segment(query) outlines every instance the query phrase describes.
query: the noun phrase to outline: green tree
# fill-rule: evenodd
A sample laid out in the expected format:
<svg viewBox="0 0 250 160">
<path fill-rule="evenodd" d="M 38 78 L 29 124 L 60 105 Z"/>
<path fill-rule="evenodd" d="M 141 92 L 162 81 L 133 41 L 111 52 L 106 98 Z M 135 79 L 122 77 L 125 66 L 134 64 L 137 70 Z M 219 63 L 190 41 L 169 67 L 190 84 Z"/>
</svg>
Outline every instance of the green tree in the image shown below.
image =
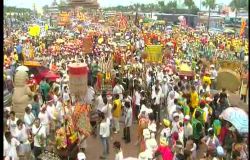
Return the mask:
<svg viewBox="0 0 250 160">
<path fill-rule="evenodd" d="M 215 1 L 216 0 L 206 0 L 202 2 L 202 5 L 207 8 L 209 8 L 209 10 L 208 23 L 207 30 L 209 30 L 210 21 L 211 9 L 215 9 L 216 6 Z"/>
<path fill-rule="evenodd" d="M 43 11 L 44 14 L 48 13 L 49 9 L 49 7 L 50 6 L 46 5 L 42 7 Z"/>
<path fill-rule="evenodd" d="M 165 6 L 165 5 L 164 1 L 159 1 L 158 3 L 160 11 L 163 11 Z"/>
<path fill-rule="evenodd" d="M 188 8 L 190 10 L 194 8 L 195 6 L 196 8 L 195 4 L 193 0 L 185 0 L 184 3 Z"/>
<path fill-rule="evenodd" d="M 234 27 L 235 30 L 236 24 L 237 20 L 236 22 L 237 15 L 241 8 L 242 9 L 246 8 L 246 7 L 248 4 L 248 0 L 232 0 L 229 5 L 234 12 L 235 10 L 235 14 Z"/>
</svg>

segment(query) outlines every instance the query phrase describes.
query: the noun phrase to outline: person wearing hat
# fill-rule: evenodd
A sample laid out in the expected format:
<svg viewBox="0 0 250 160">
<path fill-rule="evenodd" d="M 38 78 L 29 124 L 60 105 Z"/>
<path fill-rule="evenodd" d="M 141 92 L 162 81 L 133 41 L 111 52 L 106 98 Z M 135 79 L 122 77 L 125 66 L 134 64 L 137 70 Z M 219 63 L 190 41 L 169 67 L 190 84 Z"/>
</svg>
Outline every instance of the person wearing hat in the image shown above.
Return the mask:
<svg viewBox="0 0 250 160">
<path fill-rule="evenodd" d="M 77 160 L 86 160 L 86 156 L 83 152 L 79 152 L 77 155 Z"/>
<path fill-rule="evenodd" d="M 193 128 L 190 122 L 190 116 L 188 115 L 187 114 L 184 118 L 184 144 L 186 144 L 187 139 L 191 136 L 193 136 Z"/>
<path fill-rule="evenodd" d="M 177 132 L 178 134 L 179 129 L 180 125 L 179 127 L 180 120 L 179 122 L 179 114 L 176 112 L 174 112 L 173 115 L 172 128 L 171 133 Z"/>
<path fill-rule="evenodd" d="M 171 124 L 169 120 L 164 118 L 163 120 L 163 124 L 164 128 L 162 130 L 160 134 L 160 139 L 163 138 L 164 138 L 168 141 L 171 135 L 171 130 L 170 126 Z"/>
<path fill-rule="evenodd" d="M 169 145 L 168 146 L 168 141 L 167 139 L 162 137 L 161 139 L 160 137 L 160 144 L 155 152 L 154 157 L 155 158 L 161 155 L 161 156 L 163 160 L 172 160 L 173 158 L 173 154 Z"/>
<path fill-rule="evenodd" d="M 214 132 L 213 128 L 209 128 L 208 131 L 208 135 L 202 138 L 201 141 L 204 144 L 208 147 L 207 151 L 207 155 L 208 157 L 212 157 L 215 153 L 216 155 L 216 149 L 219 145 L 220 147 L 220 143 L 217 137 L 214 133 Z"/>
</svg>

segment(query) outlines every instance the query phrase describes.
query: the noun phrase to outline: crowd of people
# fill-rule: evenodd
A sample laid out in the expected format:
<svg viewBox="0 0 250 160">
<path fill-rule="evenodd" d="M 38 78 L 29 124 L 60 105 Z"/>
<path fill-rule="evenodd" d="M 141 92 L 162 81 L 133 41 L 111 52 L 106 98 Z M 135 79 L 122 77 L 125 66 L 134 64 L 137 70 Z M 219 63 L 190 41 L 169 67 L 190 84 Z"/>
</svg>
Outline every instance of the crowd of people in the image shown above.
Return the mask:
<svg viewBox="0 0 250 160">
<path fill-rule="evenodd" d="M 121 160 L 126 159 L 122 151 L 131 140 L 131 134 L 137 134 L 137 141 L 134 145 L 138 146 L 138 160 L 161 158 L 165 160 L 184 159 L 188 160 L 209 159 L 244 160 L 248 159 L 248 136 L 243 135 L 229 122 L 219 116 L 226 108 L 231 107 L 228 94 L 225 88 L 215 93 L 218 73 L 218 67 L 217 60 L 222 59 L 248 61 L 248 39 L 236 35 L 216 34 L 212 35 L 203 30 L 197 33 L 191 28 L 178 26 L 172 29 L 171 33 L 165 36 L 165 31 L 155 31 L 143 26 L 139 28 L 133 27 L 122 30 L 116 26 L 104 30 L 104 26 L 92 36 L 93 43 L 92 48 L 92 53 L 86 54 L 80 47 L 68 46 L 67 43 L 76 43 L 75 40 L 84 42 L 84 37 L 89 36 L 89 28 L 71 37 L 65 32 L 59 31 L 52 31 L 46 38 L 42 37 L 31 38 L 23 31 L 13 31 L 9 36 L 14 42 L 4 45 L 4 76 L 10 91 L 14 88 L 14 78 L 16 66 L 28 60 L 36 60 L 46 67 L 60 74 L 60 78 L 53 82 L 45 78 L 32 84 L 34 88 L 33 102 L 25 108 L 23 117 L 16 117 L 14 110 L 5 105 L 4 123 L 4 158 L 13 160 L 38 158 L 45 150 L 55 146 L 53 140 L 56 130 L 65 124 L 65 116 L 70 114 L 76 103 L 76 97 L 70 93 L 68 84 L 69 78 L 67 68 L 70 63 L 86 63 L 89 69 L 87 94 L 84 98 L 84 102 L 90 105 L 92 109 L 91 113 L 97 113 L 98 117 L 93 128 L 94 134 L 100 137 L 103 151 L 99 158 Z M 153 63 L 145 64 L 145 47 L 150 44 L 161 44 L 165 47 L 161 64 Z M 86 153 L 87 142 L 85 136 L 79 135 L 78 148 L 79 146 L 78 160 L 88 159 L 88 153 Z M 186 64 L 192 68 L 193 76 L 188 75 L 180 76 L 174 71 L 180 63 Z M 112 142 L 116 153 L 115 157 L 109 157 L 110 151 L 109 145 L 114 134 L 118 134 L 123 133 L 119 141 Z M 240 96 L 246 97 L 248 89 L 244 89 Z M 107 82 L 113 87 L 109 90 L 105 86 Z M 26 36 L 25 40 L 20 40 L 19 35 Z M 137 126 L 137 131 L 131 130 L 132 126 Z M 59 38 L 64 40 L 59 43 L 55 42 Z M 124 41 L 125 47 L 121 45 L 119 40 Z M 170 63 L 172 68 L 164 67 Z M 210 62 L 209 66 L 202 59 Z M 249 72 L 247 68 L 241 72 Z M 106 77 L 100 79 L 100 74 Z M 124 139 L 125 145 L 120 145 Z M 34 75 L 30 75 L 30 79 L 33 79 Z M 116 33 L 122 33 L 118 37 Z"/>
</svg>

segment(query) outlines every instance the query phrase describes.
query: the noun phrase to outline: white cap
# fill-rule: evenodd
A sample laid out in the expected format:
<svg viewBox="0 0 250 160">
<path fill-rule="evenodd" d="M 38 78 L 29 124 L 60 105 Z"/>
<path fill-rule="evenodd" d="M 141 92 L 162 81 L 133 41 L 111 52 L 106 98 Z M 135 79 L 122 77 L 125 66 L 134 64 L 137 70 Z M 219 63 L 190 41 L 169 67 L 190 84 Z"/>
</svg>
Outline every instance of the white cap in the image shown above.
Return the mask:
<svg viewBox="0 0 250 160">
<path fill-rule="evenodd" d="M 156 132 L 156 124 L 152 123 L 154 124 L 149 125 L 148 128 L 150 131 L 155 132 Z"/>
<path fill-rule="evenodd" d="M 174 114 L 173 112 L 173 117 L 177 117 L 178 116 L 179 118 L 179 115 L 176 111 Z"/>
<path fill-rule="evenodd" d="M 33 78 L 34 78 L 34 74 L 31 74 L 30 77 Z"/>
<path fill-rule="evenodd" d="M 144 139 L 146 139 L 150 138 L 150 133 L 149 129 L 144 129 L 143 131 L 143 135 Z"/>
<path fill-rule="evenodd" d="M 185 76 L 184 79 L 187 80 L 187 76 Z"/>
<path fill-rule="evenodd" d="M 212 65 L 209 66 L 212 68 L 216 67 L 212 64 Z"/>
<path fill-rule="evenodd" d="M 183 118 L 186 120 L 190 120 L 190 116 L 188 115 L 187 115 Z"/>
<path fill-rule="evenodd" d="M 77 159 L 80 160 L 86 160 L 86 157 L 84 153 L 83 152 L 79 152 L 77 155 Z"/>
<path fill-rule="evenodd" d="M 11 108 L 9 107 L 4 107 L 4 110 L 10 112 L 11 110 Z"/>
<path fill-rule="evenodd" d="M 32 109 L 32 105 L 30 104 L 28 104 L 27 107 L 30 107 L 28 108 Z"/>
</svg>

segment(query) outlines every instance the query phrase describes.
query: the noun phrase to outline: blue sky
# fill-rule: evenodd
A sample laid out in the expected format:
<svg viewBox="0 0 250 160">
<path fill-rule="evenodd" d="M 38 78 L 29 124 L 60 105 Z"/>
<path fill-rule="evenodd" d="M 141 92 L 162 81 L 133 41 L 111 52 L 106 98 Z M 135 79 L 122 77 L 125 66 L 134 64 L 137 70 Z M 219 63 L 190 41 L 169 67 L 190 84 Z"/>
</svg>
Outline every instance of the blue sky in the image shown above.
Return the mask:
<svg viewBox="0 0 250 160">
<path fill-rule="evenodd" d="M 41 7 L 47 4 L 49 5 L 54 1 L 52 0 L 4 0 L 4 5 L 10 6 L 14 6 L 22 8 L 32 8 L 34 2 L 37 6 Z M 146 3 L 144 4 L 152 3 L 156 3 L 161 0 L 98 0 L 98 1 L 101 6 L 101 7 L 105 7 L 121 5 L 129 5 L 135 3 Z M 227 5 L 229 4 L 231 0 L 216 0 L 216 3 L 222 3 Z M 200 3 L 203 0 L 194 0 L 197 6 L 199 7 Z M 183 0 L 177 0 L 177 2 L 180 1 L 185 1 Z M 165 2 L 171 1 L 169 0 L 165 0 Z M 58 3 L 61 0 L 57 0 Z"/>
</svg>

